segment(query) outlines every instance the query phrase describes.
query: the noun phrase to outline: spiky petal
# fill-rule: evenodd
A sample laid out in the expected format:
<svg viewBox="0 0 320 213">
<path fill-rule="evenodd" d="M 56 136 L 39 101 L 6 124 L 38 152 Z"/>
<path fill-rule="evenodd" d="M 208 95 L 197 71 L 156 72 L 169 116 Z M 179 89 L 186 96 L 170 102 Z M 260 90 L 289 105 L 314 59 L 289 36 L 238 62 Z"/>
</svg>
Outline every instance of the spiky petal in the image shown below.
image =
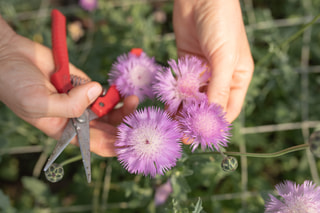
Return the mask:
<svg viewBox="0 0 320 213">
<path fill-rule="evenodd" d="M 121 95 L 124 97 L 131 95 L 137 95 L 140 101 L 142 101 L 146 98 L 153 98 L 155 97 L 152 91 L 152 86 L 154 82 L 156 73 L 161 67 L 157 65 L 154 58 L 149 57 L 143 52 L 138 56 L 132 53 L 124 54 L 118 57 L 116 61 L 113 65 L 111 70 L 109 74 L 109 84 L 115 84 Z"/>
<path fill-rule="evenodd" d="M 80 6 L 84 9 L 88 11 L 92 11 L 97 8 L 98 4 L 97 0 L 80 0 L 79 3 Z"/>
<path fill-rule="evenodd" d="M 132 114 L 124 118 L 124 122 L 118 126 L 119 132 L 118 137 L 115 143 L 118 159 L 127 170 L 131 173 L 135 173 L 144 174 L 145 176 L 149 175 L 153 177 L 157 174 L 163 175 L 165 171 L 176 165 L 176 161 L 181 157 L 181 144 L 180 142 L 181 134 L 179 130 L 177 121 L 173 120 L 166 112 L 158 108 L 150 107 L 142 110 L 139 110 Z"/>
<path fill-rule="evenodd" d="M 220 151 L 220 147 L 222 146 L 226 147 L 230 136 L 230 124 L 225 118 L 225 113 L 220 105 L 213 103 L 209 103 L 207 99 L 199 100 L 193 100 L 187 105 L 185 105 L 178 117 L 178 121 L 180 122 L 180 127 L 184 136 L 190 140 L 193 151 L 200 145 L 203 151 L 208 147 L 212 150 L 215 148 L 216 150 Z"/>
<path fill-rule="evenodd" d="M 206 97 L 205 93 L 200 92 L 200 88 L 206 85 L 210 77 L 210 73 L 207 67 L 203 64 L 201 60 L 194 56 L 185 56 L 187 57 L 180 58 L 177 63 L 173 60 L 168 60 L 169 67 L 162 72 L 157 73 L 156 78 L 156 82 L 153 87 L 154 91 L 157 95 L 160 100 L 167 104 L 168 108 L 167 110 L 171 113 L 176 113 L 181 104 L 187 104 L 190 100 L 195 99 L 202 99 Z"/>
<path fill-rule="evenodd" d="M 267 213 L 315 213 L 320 211 L 320 187 L 315 184 L 311 181 L 306 181 L 300 185 L 290 181 L 285 181 L 279 184 L 275 187 L 278 193 L 281 198 L 280 200 L 273 196 L 269 194 L 270 200 L 267 201 L 265 205 L 266 210 L 264 211 Z"/>
</svg>

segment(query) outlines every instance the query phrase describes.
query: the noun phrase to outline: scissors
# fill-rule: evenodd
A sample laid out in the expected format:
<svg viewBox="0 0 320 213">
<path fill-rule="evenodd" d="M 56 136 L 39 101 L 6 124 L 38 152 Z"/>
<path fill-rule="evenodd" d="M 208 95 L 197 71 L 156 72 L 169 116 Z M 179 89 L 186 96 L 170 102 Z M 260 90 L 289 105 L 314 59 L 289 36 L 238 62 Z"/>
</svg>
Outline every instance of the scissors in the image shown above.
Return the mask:
<svg viewBox="0 0 320 213">
<path fill-rule="evenodd" d="M 91 164 L 89 123 L 90 121 L 103 116 L 113 109 L 120 100 L 120 95 L 115 85 L 111 85 L 109 89 L 105 89 L 101 96 L 97 98 L 93 104 L 85 110 L 81 116 L 76 118 L 70 118 L 63 132 L 45 166 L 43 171 L 47 171 L 52 164 L 74 137 L 77 135 L 83 161 L 85 171 L 88 183 L 91 183 Z M 59 93 L 66 93 L 73 88 L 72 81 L 69 70 L 69 63 L 66 36 L 66 17 L 59 11 L 55 9 L 51 12 L 52 22 L 52 48 L 55 66 L 55 71 L 51 76 L 51 82 L 56 88 Z"/>
</svg>

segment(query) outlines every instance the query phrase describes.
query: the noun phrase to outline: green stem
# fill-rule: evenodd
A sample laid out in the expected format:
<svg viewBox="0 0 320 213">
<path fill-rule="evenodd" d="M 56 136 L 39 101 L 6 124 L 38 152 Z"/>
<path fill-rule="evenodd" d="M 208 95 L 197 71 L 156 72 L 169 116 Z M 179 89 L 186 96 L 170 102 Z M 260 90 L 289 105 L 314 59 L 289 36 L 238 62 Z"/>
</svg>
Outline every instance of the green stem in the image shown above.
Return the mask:
<svg viewBox="0 0 320 213">
<path fill-rule="evenodd" d="M 310 147 L 310 145 L 308 144 L 300 144 L 302 145 L 298 145 L 294 146 L 281 150 L 277 152 L 269 153 L 251 153 L 233 152 L 222 152 L 226 155 L 241 156 L 260 158 L 270 158 L 277 157 L 293 152 L 297 151 L 304 150 Z M 196 153 L 191 155 L 191 156 L 202 155 L 207 155 L 218 154 L 222 154 L 219 152 L 206 152 L 204 153 Z"/>
<path fill-rule="evenodd" d="M 303 150 L 305 150 L 311 146 L 308 144 L 301 144 L 299 145 L 293 146 L 276 152 L 270 153 L 252 153 L 232 152 L 212 152 L 196 153 L 192 154 L 191 157 L 201 155 L 205 155 L 220 154 L 230 156 L 228 155 L 237 156 L 242 156 L 260 158 L 272 158 L 281 156 L 289 153 L 298 151 Z M 75 162 L 82 159 L 82 155 L 78 155 L 65 161 L 60 164 L 62 166 Z"/>
<path fill-rule="evenodd" d="M 289 44 L 295 40 L 304 33 L 305 30 L 311 26 L 320 18 L 320 14 L 319 14 L 308 23 L 305 25 L 297 32 L 284 41 L 279 45 L 279 48 L 282 49 L 286 48 Z M 273 54 L 273 52 L 268 52 L 263 58 L 256 63 L 256 67 L 259 67 L 263 65 L 263 63 L 267 61 Z"/>
<path fill-rule="evenodd" d="M 82 159 L 82 155 L 78 155 L 74 157 L 64 161 L 65 162 L 60 163 L 61 166 L 65 166 L 66 165 L 77 161 Z"/>
</svg>

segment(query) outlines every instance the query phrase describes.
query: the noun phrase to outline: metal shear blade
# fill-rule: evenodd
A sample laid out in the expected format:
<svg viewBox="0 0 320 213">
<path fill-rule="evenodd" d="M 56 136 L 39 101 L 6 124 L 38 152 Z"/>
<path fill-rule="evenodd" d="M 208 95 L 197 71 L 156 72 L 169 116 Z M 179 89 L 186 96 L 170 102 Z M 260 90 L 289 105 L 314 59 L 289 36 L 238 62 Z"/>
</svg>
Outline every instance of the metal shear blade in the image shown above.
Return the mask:
<svg viewBox="0 0 320 213">
<path fill-rule="evenodd" d="M 92 182 L 91 181 L 91 161 L 90 144 L 90 140 L 89 121 L 89 114 L 88 110 L 85 110 L 81 117 L 77 118 L 72 118 L 77 134 L 82 157 L 83 161 L 84 168 L 86 173 L 88 183 Z"/>
<path fill-rule="evenodd" d="M 52 164 L 66 147 L 77 134 L 82 157 L 85 170 L 88 182 L 91 182 L 91 163 L 90 146 L 90 142 L 89 121 L 93 118 L 91 118 L 89 109 L 87 109 L 80 117 L 76 118 L 69 119 L 66 127 L 60 139 L 57 143 L 50 157 L 49 158 L 47 163 L 44 168 L 45 172 Z"/>
<path fill-rule="evenodd" d="M 57 143 L 44 168 L 44 171 L 48 170 L 48 169 L 61 153 L 75 136 L 77 133 L 75 130 L 72 119 L 69 119 L 69 120 L 65 128 L 61 137 Z"/>
</svg>

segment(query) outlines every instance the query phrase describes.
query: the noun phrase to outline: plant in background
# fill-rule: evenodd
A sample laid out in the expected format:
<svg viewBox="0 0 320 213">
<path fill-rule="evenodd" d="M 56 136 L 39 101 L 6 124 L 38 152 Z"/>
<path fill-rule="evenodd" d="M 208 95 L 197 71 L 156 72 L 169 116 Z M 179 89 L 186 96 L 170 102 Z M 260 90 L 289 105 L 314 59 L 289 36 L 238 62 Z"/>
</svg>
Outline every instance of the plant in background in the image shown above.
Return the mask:
<svg viewBox="0 0 320 213">
<path fill-rule="evenodd" d="M 157 81 L 153 87 L 154 91 L 157 95 L 160 101 L 164 102 L 168 106 L 167 110 L 172 114 L 176 113 L 179 108 L 182 104 L 186 104 L 194 99 L 202 99 L 206 98 L 206 94 L 200 91 L 204 86 L 206 86 L 210 76 L 210 73 L 207 67 L 203 64 L 201 60 L 194 56 L 185 56 L 187 57 L 180 58 L 177 62 L 173 60 L 168 60 L 169 67 L 163 72 L 159 72 L 156 77 Z"/>
<path fill-rule="evenodd" d="M 144 174 L 145 176 L 150 175 L 152 178 L 158 174 L 164 175 L 164 172 L 175 166 L 177 161 L 181 156 L 182 153 L 180 140 L 181 138 L 181 134 L 178 128 L 178 122 L 174 120 L 164 111 L 158 108 L 152 107 L 138 110 L 134 113 L 124 118 L 123 123 L 119 125 L 118 130 L 119 130 L 117 139 L 115 143 L 116 151 L 118 159 L 129 172 L 132 173 Z"/>
<path fill-rule="evenodd" d="M 136 95 L 141 102 L 146 98 L 154 98 L 154 95 L 152 91 L 152 84 L 154 83 L 156 72 L 161 68 L 157 63 L 156 65 L 155 59 L 148 56 L 143 52 L 139 55 L 129 52 L 131 53 L 120 55 L 117 59 L 113 64 L 111 70 L 109 73 L 109 84 L 115 84 L 121 95 L 124 97 L 131 95 Z"/>
<path fill-rule="evenodd" d="M 290 181 L 286 181 L 275 186 L 280 198 L 281 196 L 280 200 L 273 196 L 274 195 L 269 195 L 271 199 L 267 201 L 265 205 L 266 209 L 266 213 L 308 213 L 314 213 L 319 212 L 320 208 L 320 187 L 315 184 L 311 181 L 304 181 L 304 184 L 298 185 Z"/>
<path fill-rule="evenodd" d="M 92 165 L 94 182 L 87 185 L 81 166 L 74 165 L 67 168 L 63 182 L 53 186 L 45 181 L 40 169 L 44 154 L 29 154 L 29 150 L 47 149 L 54 141 L 19 119 L 2 104 L 1 108 L 0 179 L 0 211 L 6 212 L 37 211 L 69 212 L 78 210 L 84 212 L 116 212 L 120 211 L 131 212 L 200 212 L 202 203 L 206 212 L 262 212 L 266 209 L 259 198 L 259 193 L 269 189 L 265 187 L 270 179 L 274 181 L 285 176 L 300 180 L 306 178 L 318 181 L 308 170 L 319 172 L 319 164 L 311 165 L 303 150 L 310 148 L 302 142 L 301 130 L 260 132 L 260 125 L 277 125 L 300 121 L 301 109 L 305 109 L 307 117 L 302 126 L 319 120 L 319 106 L 318 90 L 319 80 L 315 71 L 319 61 L 319 23 L 319 16 L 301 28 L 297 34 L 293 34 L 302 24 L 314 15 L 320 14 L 316 7 L 320 0 L 303 1 L 272 2 L 267 8 L 262 1 L 254 1 L 253 8 L 250 2 L 244 1 L 242 9 L 248 35 L 256 65 L 256 71 L 261 71 L 253 78 L 246 98 L 247 102 L 241 117 L 234 122 L 235 134 L 231 139 L 236 142 L 233 148 L 242 147 L 242 152 L 223 152 L 229 156 L 246 156 L 248 160 L 241 162 L 241 173 L 227 173 L 219 170 L 221 156 L 216 156 L 217 152 L 197 152 L 183 156 L 166 176 L 153 179 L 137 176 L 125 175 L 116 159 L 112 158 L 105 160 L 93 155 Z M 153 53 L 157 60 L 164 61 L 170 58 L 176 58 L 175 40 L 171 39 L 172 28 L 171 23 L 172 1 L 163 1 L 159 3 L 152 1 L 142 4 L 135 0 L 128 8 L 128 1 L 99 1 L 99 10 L 87 14 L 81 9 L 74 7 L 74 1 L 52 1 L 52 6 L 57 6 L 67 13 L 69 18 L 79 17 L 86 22 L 88 18 L 95 22 L 96 27 L 77 42 L 71 43 L 69 50 L 73 63 L 87 73 L 93 80 L 100 80 L 106 76 L 106 68 L 111 67 L 112 60 L 121 54 L 124 49 L 130 49 L 133 44 L 143 47 L 146 52 Z M 36 18 L 43 8 L 42 1 L 33 1 L 29 5 L 21 0 L 16 0 L 14 4 L 10 1 L 4 1 L 0 3 L 1 16 L 9 21 L 17 32 L 35 40 L 35 35 L 42 35 L 44 44 L 50 46 L 48 35 L 48 20 L 43 15 L 41 19 Z M 155 183 L 162 185 L 167 179 L 171 179 L 173 191 L 166 204 L 155 207 Z M 163 10 L 169 17 L 167 22 L 161 25 L 154 22 L 153 13 L 158 9 Z M 299 80 L 309 76 L 307 95 L 299 86 Z M 225 157 L 223 167 L 230 171 L 231 166 L 237 162 Z M 71 146 L 61 161 L 67 160 L 76 153 Z M 310 146 L 314 154 L 319 152 L 318 145 L 313 142 Z M 247 127 L 257 129 L 259 132 L 245 133 Z M 33 177 L 21 177 L 25 175 L 31 176 L 31 168 L 34 168 Z M 274 196 L 284 203 L 285 198 Z M 198 203 L 194 205 L 199 196 L 203 198 Z M 277 55 L 283 57 L 270 57 L 276 54 L 274 50 L 278 51 Z M 254 160 L 258 157 L 269 160 Z M 177 73 L 172 76 L 177 81 Z M 250 164 L 249 171 L 244 169 Z M 312 25 L 312 30 L 305 30 Z M 307 97 L 311 99 L 297 97 Z"/>
</svg>

